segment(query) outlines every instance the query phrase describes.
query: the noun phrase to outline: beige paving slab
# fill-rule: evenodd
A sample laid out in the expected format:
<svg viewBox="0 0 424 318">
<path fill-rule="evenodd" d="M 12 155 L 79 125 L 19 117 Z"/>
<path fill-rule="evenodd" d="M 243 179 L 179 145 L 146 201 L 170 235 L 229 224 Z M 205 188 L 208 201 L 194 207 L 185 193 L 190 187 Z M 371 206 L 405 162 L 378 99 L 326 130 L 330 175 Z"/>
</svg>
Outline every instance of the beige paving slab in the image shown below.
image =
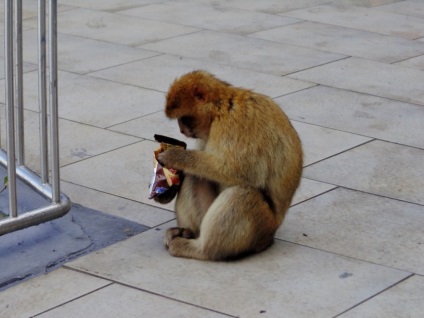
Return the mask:
<svg viewBox="0 0 424 318">
<path fill-rule="evenodd" d="M 140 6 L 159 2 L 163 2 L 163 0 L 107 0 L 97 1 L 75 0 L 58 0 L 59 3 L 67 4 L 73 6 L 80 7 L 97 10 L 110 11 L 115 11 Z"/>
<path fill-rule="evenodd" d="M 91 77 L 61 71 L 58 76 L 59 96 L 59 117 L 90 125 L 103 128 L 120 123 L 148 114 L 156 112 L 163 109 L 165 100 L 163 93 Z M 38 111 L 38 72 L 35 71 L 24 74 L 24 106 L 28 109 Z M 0 100 L 4 100 L 4 91 L 0 91 Z M 5 81 L 0 81 L 1 85 Z"/>
<path fill-rule="evenodd" d="M 371 137 L 424 149 L 424 130 L 422 129 L 424 120 L 424 108 L 420 106 L 363 94 L 322 86 L 319 86 L 305 90 L 275 99 L 293 120 L 305 122 Z"/>
<path fill-rule="evenodd" d="M 400 14 L 380 11 L 352 5 L 324 4 L 317 6 L 311 7 L 304 9 L 283 13 L 284 16 L 289 16 L 310 21 L 318 22 L 342 26 L 355 29 L 390 35 L 411 39 L 415 39 L 424 36 L 424 20 L 417 18 Z"/>
<path fill-rule="evenodd" d="M 202 31 L 187 35 L 173 38 L 144 45 L 139 47 L 157 51 L 205 61 L 218 63 L 250 70 L 268 73 L 276 75 L 283 75 L 297 71 L 344 58 L 345 56 L 333 53 L 328 53 L 316 50 L 298 47 L 285 44 L 231 34 L 227 34 L 211 31 Z"/>
<path fill-rule="evenodd" d="M 134 136 L 149 140 L 154 141 L 154 134 L 169 136 L 178 139 L 187 143 L 187 147 L 192 149 L 196 147 L 197 141 L 192 138 L 188 138 L 181 134 L 177 123 L 175 120 L 171 120 L 165 116 L 164 111 L 160 111 L 155 113 L 144 116 L 109 128 L 111 130 Z"/>
<path fill-rule="evenodd" d="M 304 177 L 316 180 L 376 194 L 420 204 L 424 204 L 424 194 L 422 190 L 424 187 L 424 150 L 410 147 L 376 140 L 311 166 L 304 169 L 303 173 Z"/>
<path fill-rule="evenodd" d="M 316 181 L 304 178 L 302 178 L 299 187 L 296 192 L 291 204 L 294 205 L 307 200 L 316 196 L 321 195 L 321 194 L 329 191 L 335 188 L 335 186 L 321 182 Z"/>
<path fill-rule="evenodd" d="M 424 310 L 424 303 L 422 300 L 422 296 L 424 293 L 424 277 L 422 276 L 415 275 L 393 287 L 379 295 L 340 316 L 342 318 L 375 318 L 398 317 L 420 318 Z"/>
<path fill-rule="evenodd" d="M 107 317 L 113 318 L 118 317 L 131 317 L 135 318 L 144 317 L 178 317 L 182 318 L 189 317 L 212 317 L 216 318 L 229 316 L 183 303 L 117 284 L 113 284 L 96 292 L 63 305 L 45 313 L 40 315 L 41 318 L 53 318 L 60 317 L 65 318 L 67 317 L 72 318 L 77 316 L 90 318 Z"/>
<path fill-rule="evenodd" d="M 341 4 L 358 6 L 373 7 L 377 6 L 381 6 L 385 4 L 389 4 L 391 3 L 405 1 L 403 0 L 333 0 L 332 3 L 337 4 Z"/>
<path fill-rule="evenodd" d="M 424 55 L 421 55 L 419 56 L 401 61 L 394 64 L 396 65 L 404 67 L 406 67 L 414 69 L 418 69 L 424 71 Z M 424 41 L 418 41 L 423 43 L 424 43 Z"/>
<path fill-rule="evenodd" d="M 22 0 L 22 18 L 25 19 L 33 17 L 36 17 L 38 13 L 38 6 L 37 1 L 29 0 Z M 0 21 L 4 22 L 4 0 L 0 1 Z M 58 12 L 67 10 L 72 9 L 72 7 L 67 5 L 62 4 L 58 4 L 57 8 Z M 4 23 L 3 22 L 2 24 L 2 29 L 1 29 L 3 32 Z"/>
<path fill-rule="evenodd" d="M 301 138 L 304 155 L 304 166 L 306 166 L 354 147 L 371 140 L 370 138 L 365 137 L 330 129 L 313 125 L 301 123 L 302 122 L 291 122 Z"/>
<path fill-rule="evenodd" d="M 83 74 L 126 63 L 158 55 L 154 52 L 111 43 L 60 33 L 58 36 L 58 69 Z M 24 40 L 23 57 L 24 61 L 30 62 L 36 64 L 38 63 L 38 50 L 37 29 L 24 30 Z M 0 49 L 4 49 L 1 44 Z M 104 52 L 110 52 L 107 54 Z"/>
<path fill-rule="evenodd" d="M 298 90 L 313 86 L 313 84 L 295 80 L 284 77 L 241 69 L 224 65 L 171 55 L 166 54 L 131 63 L 128 63 L 89 74 L 92 76 L 156 90 L 166 92 L 173 81 L 181 75 L 196 69 L 201 69 L 206 70 L 234 85 L 248 88 L 272 97 L 280 96 Z"/>
<path fill-rule="evenodd" d="M 263 0 L 259 1 L 255 0 L 214 0 L 213 5 L 218 7 L 229 7 L 247 10 L 263 12 L 272 13 L 278 13 L 291 10 L 303 8 L 320 4 L 329 2 L 326 0 L 287 0 L 283 1 L 279 0 Z M 194 2 L 210 3 L 210 0 L 190 0 Z M 180 0 L 183 2 L 189 2 L 186 0 Z"/>
<path fill-rule="evenodd" d="M 377 7 L 375 9 L 380 11 L 384 11 L 407 15 L 420 18 L 424 18 L 424 8 L 423 4 L 421 0 L 404 0 L 406 1 L 397 2 Z"/>
<path fill-rule="evenodd" d="M 91 159 L 80 162 L 80 164 L 74 164 L 61 168 L 61 176 L 63 180 L 103 192 L 139 202 L 160 206 L 153 201 L 148 199 L 148 186 L 151 180 L 153 169 L 153 150 L 157 148 L 157 142 L 143 141 L 135 144 L 117 149 Z"/>
<path fill-rule="evenodd" d="M 37 69 L 37 65 L 23 61 L 23 73 L 29 72 Z M 0 63 L 0 79 L 4 79 L 5 77 L 4 57 L 0 52 L 1 59 L 3 63 Z M 4 40 L 2 39 L 4 38 L 0 37 L 1 40 Z"/>
<path fill-rule="evenodd" d="M 166 38 L 172 37 L 197 31 L 198 29 L 190 27 L 128 16 L 109 12 L 78 8 L 73 10 L 58 13 L 58 31 L 62 33 L 84 37 L 97 40 L 133 46 L 139 45 Z M 37 19 L 29 19 L 23 24 L 35 28 L 37 24 Z"/>
<path fill-rule="evenodd" d="M 60 133 L 59 136 L 59 142 L 60 164 L 61 166 L 76 162 L 126 145 L 131 144 L 140 140 L 139 138 L 118 133 L 66 120 L 60 119 L 59 124 Z M 24 111 L 25 151 L 25 164 L 36 172 L 40 171 L 39 117 L 37 113 L 30 111 Z M 6 140 L 4 111 L 1 111 L 1 145 L 5 150 L 6 144 Z M 103 140 L 107 140 L 107 142 L 98 142 Z M 4 110 L 3 106 L 0 109 Z"/>
<path fill-rule="evenodd" d="M 252 37 L 311 48 L 315 49 L 368 59 L 387 63 L 391 63 L 422 54 L 424 51 L 424 43 L 402 38 L 391 36 L 328 24 L 311 22 L 303 22 L 280 27 L 254 33 L 250 35 Z"/>
<path fill-rule="evenodd" d="M 291 208 L 282 227 L 276 232 L 276 237 L 291 242 L 374 263 L 420 274 L 424 273 L 424 240 L 422 226 L 424 219 L 424 207 L 422 206 L 351 190 L 338 188 Z"/>
<path fill-rule="evenodd" d="M 122 11 L 118 12 L 127 15 L 152 19 L 167 22 L 178 24 L 182 24 L 198 28 L 238 34 L 245 34 L 279 26 L 295 23 L 301 21 L 297 19 L 246 10 L 239 8 L 233 8 L 193 2 L 191 3 L 171 1 Z M 190 9 L 187 9 L 188 5 Z"/>
<path fill-rule="evenodd" d="M 161 230 L 155 229 L 143 233 L 126 241 L 81 258 L 68 266 L 102 276 L 161 295 L 239 317 L 254 317 L 263 314 L 272 317 L 331 317 L 341 312 L 406 277 L 408 273 L 347 258 L 284 242 L 278 241 L 264 253 L 240 261 L 230 262 L 205 262 L 170 257 L 162 245 L 165 225 Z"/>
<path fill-rule="evenodd" d="M 46 275 L 40 276 L 10 288 L 1 292 L 0 303 L 0 316 L 3 318 L 25 318 L 34 316 L 55 307 L 110 284 L 109 281 L 99 278 L 69 270 L 60 268 Z"/>
<path fill-rule="evenodd" d="M 78 185 L 73 184 L 66 182 L 61 182 L 61 190 L 69 196 L 72 202 L 81 204 L 87 207 L 101 211 L 106 213 L 124 218 L 145 225 L 149 227 L 153 227 L 169 221 L 175 218 L 175 214 L 169 211 L 173 209 L 173 203 L 164 205 L 158 208 L 152 206 L 105 193 Z M 324 187 L 323 185 L 316 185 L 315 187 L 321 186 Z"/>
<path fill-rule="evenodd" d="M 339 61 L 293 74 L 288 77 L 318 83 L 325 85 L 369 94 L 398 100 L 415 104 L 424 105 L 424 72 L 420 70 L 416 70 L 398 66 L 355 58 L 351 58 Z"/>
</svg>

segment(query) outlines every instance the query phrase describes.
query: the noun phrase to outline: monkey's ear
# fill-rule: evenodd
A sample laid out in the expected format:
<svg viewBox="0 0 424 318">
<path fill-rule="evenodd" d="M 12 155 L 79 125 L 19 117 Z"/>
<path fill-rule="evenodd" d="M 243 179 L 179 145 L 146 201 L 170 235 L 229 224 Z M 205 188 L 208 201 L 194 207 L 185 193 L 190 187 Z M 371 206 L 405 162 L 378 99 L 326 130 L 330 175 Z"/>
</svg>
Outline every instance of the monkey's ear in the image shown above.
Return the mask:
<svg viewBox="0 0 424 318">
<path fill-rule="evenodd" d="M 199 101 L 205 101 L 206 97 L 206 93 L 199 87 L 198 86 L 194 86 L 193 91 L 194 97 Z"/>
</svg>

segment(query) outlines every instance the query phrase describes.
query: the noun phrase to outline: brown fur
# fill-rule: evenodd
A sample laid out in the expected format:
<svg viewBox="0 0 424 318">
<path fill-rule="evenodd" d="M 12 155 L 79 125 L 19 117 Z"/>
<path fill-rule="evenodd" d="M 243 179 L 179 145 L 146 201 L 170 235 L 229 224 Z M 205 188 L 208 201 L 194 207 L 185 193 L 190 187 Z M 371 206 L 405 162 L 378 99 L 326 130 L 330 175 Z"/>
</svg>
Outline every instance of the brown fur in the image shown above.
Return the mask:
<svg viewBox="0 0 424 318">
<path fill-rule="evenodd" d="M 158 159 L 168 167 L 182 170 L 185 176 L 176 203 L 177 228 L 168 229 L 165 239 L 165 244 L 171 255 L 206 260 L 220 260 L 238 257 L 247 253 L 260 252 L 271 245 L 276 231 L 282 222 L 300 181 L 302 169 L 302 152 L 300 139 L 287 117 L 275 102 L 268 97 L 248 90 L 232 86 L 203 71 L 195 71 L 184 75 L 173 83 L 168 92 L 165 112 L 167 116 L 178 120 L 181 132 L 187 136 L 201 139 L 204 145 L 197 150 L 188 150 L 173 148 L 161 154 Z"/>
</svg>

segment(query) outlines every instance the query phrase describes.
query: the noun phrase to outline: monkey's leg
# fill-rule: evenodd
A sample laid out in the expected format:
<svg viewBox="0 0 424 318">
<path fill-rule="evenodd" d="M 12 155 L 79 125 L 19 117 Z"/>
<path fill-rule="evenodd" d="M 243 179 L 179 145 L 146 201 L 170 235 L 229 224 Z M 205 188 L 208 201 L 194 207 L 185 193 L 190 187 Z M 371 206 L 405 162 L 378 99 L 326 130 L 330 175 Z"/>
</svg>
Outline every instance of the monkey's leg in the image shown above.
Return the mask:
<svg viewBox="0 0 424 318">
<path fill-rule="evenodd" d="M 171 228 L 167 234 L 169 239 L 168 246 L 169 253 L 174 256 L 206 260 L 220 260 L 237 257 L 247 253 L 263 251 L 273 243 L 273 237 L 278 226 L 273 213 L 260 192 L 254 189 L 236 187 L 232 187 L 223 191 L 212 204 L 204 217 L 201 225 L 199 238 L 193 239 L 187 239 L 177 235 L 172 238 Z"/>
<path fill-rule="evenodd" d="M 175 209 L 178 227 L 191 230 L 194 236 L 198 236 L 200 229 L 200 225 L 204 216 L 212 203 L 216 199 L 218 190 L 216 189 L 215 185 L 207 180 L 198 178 L 198 177 L 186 174 L 176 201 Z"/>
</svg>

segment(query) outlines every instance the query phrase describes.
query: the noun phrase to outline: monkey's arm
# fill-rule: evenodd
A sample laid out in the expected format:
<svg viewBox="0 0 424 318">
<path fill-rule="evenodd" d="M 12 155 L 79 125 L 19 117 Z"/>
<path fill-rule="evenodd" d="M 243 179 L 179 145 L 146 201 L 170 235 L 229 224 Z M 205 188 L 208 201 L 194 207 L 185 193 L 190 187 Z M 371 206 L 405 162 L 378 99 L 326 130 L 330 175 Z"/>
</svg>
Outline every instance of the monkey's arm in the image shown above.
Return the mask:
<svg viewBox="0 0 424 318">
<path fill-rule="evenodd" d="M 175 147 L 168 150 L 160 154 L 158 158 L 161 163 L 168 167 L 183 171 L 188 174 L 195 175 L 202 178 L 220 183 L 231 185 L 245 185 L 258 186 L 250 183 L 254 180 L 242 160 L 233 160 L 229 162 L 225 160 L 225 155 L 218 156 L 204 151 L 194 150 L 186 150 Z"/>
</svg>

